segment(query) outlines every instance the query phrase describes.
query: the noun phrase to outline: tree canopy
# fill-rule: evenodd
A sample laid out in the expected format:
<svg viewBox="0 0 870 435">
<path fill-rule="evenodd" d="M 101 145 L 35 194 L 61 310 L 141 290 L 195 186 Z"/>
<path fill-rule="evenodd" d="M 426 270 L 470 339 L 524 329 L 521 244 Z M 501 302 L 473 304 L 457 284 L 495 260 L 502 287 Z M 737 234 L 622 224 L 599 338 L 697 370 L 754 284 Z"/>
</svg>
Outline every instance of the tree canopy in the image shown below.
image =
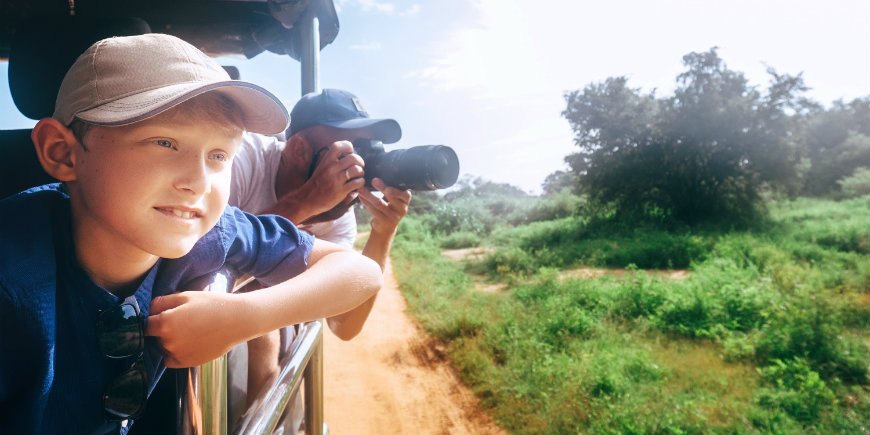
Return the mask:
<svg viewBox="0 0 870 435">
<path fill-rule="evenodd" d="M 807 120 L 805 140 L 806 157 L 809 164 L 804 178 L 804 190 L 809 195 L 824 195 L 839 192 L 841 183 L 839 181 L 845 179 L 861 168 L 870 168 L 870 96 L 847 103 L 839 101 L 834 103 L 830 110 L 815 110 Z"/>
<path fill-rule="evenodd" d="M 749 84 L 743 74 L 729 69 L 714 48 L 706 52 L 688 54 L 682 58 L 686 70 L 677 77 L 673 96 L 664 98 L 629 87 L 627 77 L 615 77 L 566 94 L 567 107 L 563 113 L 575 133 L 574 140 L 580 151 L 565 157 L 581 190 L 597 203 L 612 206 L 619 214 L 674 219 L 690 224 L 710 220 L 738 221 L 754 218 L 761 209 L 760 192 L 765 187 L 794 191 L 799 185 L 798 163 L 802 154 L 797 138 L 802 135 L 800 118 L 806 116 L 815 106 L 801 96 L 806 89 L 801 76 L 780 75 L 771 69 L 769 86 L 764 93 Z"/>
</svg>

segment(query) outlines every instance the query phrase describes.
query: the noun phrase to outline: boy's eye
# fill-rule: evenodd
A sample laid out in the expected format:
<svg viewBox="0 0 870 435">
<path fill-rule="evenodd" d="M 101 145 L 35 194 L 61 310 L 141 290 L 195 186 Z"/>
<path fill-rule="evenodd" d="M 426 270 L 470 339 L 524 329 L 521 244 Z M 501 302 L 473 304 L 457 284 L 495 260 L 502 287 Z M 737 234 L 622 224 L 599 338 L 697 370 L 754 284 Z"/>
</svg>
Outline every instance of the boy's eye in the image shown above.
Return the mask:
<svg viewBox="0 0 870 435">
<path fill-rule="evenodd" d="M 153 142 L 162 147 L 175 149 L 174 143 L 171 140 L 167 139 L 157 139 Z"/>
<path fill-rule="evenodd" d="M 225 162 L 229 161 L 230 157 L 229 157 L 228 153 L 222 152 L 212 152 L 209 157 L 211 160 L 215 160 L 221 162 Z"/>
</svg>

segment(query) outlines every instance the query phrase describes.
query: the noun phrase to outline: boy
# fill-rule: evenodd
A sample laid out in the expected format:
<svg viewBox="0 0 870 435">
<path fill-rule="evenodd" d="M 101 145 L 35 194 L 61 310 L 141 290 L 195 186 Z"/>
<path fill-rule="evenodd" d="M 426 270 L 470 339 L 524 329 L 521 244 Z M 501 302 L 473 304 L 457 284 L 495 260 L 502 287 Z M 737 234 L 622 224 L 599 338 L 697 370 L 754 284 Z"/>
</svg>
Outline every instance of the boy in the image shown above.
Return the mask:
<svg viewBox="0 0 870 435">
<path fill-rule="evenodd" d="M 162 367 L 160 347 L 168 351 L 167 366 L 193 366 L 218 356 L 235 344 L 284 325 L 345 313 L 373 295 L 380 286 L 380 270 L 373 261 L 302 234 L 287 220 L 274 216 L 256 217 L 227 206 L 232 160 L 243 130 L 268 134 L 283 131 L 287 123 L 287 112 L 276 98 L 256 85 L 232 80 L 208 57 L 180 39 L 166 35 L 151 34 L 102 40 L 87 50 L 68 71 L 58 95 L 55 114 L 35 125 L 32 136 L 40 162 L 48 173 L 64 183 L 33 188 L 0 203 L 0 433 L 127 433 L 129 420 L 139 415 Z M 224 267 L 236 274 L 251 274 L 271 288 L 240 295 L 193 292 L 157 297 L 200 284 Z"/>
</svg>

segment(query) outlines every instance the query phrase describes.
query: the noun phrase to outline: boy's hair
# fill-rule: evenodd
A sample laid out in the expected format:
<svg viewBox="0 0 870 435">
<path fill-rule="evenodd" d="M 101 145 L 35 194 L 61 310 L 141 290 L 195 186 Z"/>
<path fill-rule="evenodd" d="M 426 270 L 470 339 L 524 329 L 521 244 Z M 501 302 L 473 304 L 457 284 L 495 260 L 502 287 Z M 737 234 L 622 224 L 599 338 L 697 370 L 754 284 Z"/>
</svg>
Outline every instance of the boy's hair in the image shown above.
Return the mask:
<svg viewBox="0 0 870 435">
<path fill-rule="evenodd" d="M 72 123 L 76 118 L 86 123 L 110 127 L 132 124 L 155 116 L 204 95 L 219 94 L 234 106 L 229 120 L 238 120 L 245 130 L 265 134 L 274 134 L 284 131 L 289 121 L 287 111 L 278 98 L 257 85 L 237 80 L 231 80 L 226 71 L 206 55 L 186 42 L 173 36 L 160 34 L 145 34 L 134 36 L 109 38 L 97 42 L 81 55 L 68 71 L 58 93 L 53 117 L 65 125 L 71 126 L 83 137 L 88 127 Z"/>
<path fill-rule="evenodd" d="M 186 101 L 151 118 L 158 119 L 162 117 L 175 119 L 184 118 L 197 122 L 206 123 L 228 136 L 234 136 L 240 134 L 244 129 L 244 124 L 239 113 L 238 107 L 229 99 L 223 95 L 216 93 L 207 93 Z M 79 144 L 87 150 L 87 146 L 84 140 L 88 132 L 97 125 L 76 117 L 69 126 Z"/>
</svg>

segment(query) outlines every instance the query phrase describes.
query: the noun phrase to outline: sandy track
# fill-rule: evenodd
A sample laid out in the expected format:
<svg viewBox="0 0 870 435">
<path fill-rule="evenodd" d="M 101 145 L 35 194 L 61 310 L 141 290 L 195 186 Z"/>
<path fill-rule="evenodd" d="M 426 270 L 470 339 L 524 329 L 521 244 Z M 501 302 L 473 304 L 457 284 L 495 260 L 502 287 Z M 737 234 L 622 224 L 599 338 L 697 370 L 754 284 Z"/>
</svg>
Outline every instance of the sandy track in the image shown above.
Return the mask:
<svg viewBox="0 0 870 435">
<path fill-rule="evenodd" d="M 406 303 L 398 289 L 392 274 L 391 265 L 387 264 L 384 283 L 369 319 L 360 335 L 348 342 L 343 342 L 329 332 L 325 333 L 324 391 L 325 397 L 325 417 L 331 435 L 404 434 L 414 435 L 443 434 L 504 434 L 502 430 L 480 411 L 477 400 L 469 390 L 461 384 L 446 360 L 443 347 L 432 341 L 406 313 Z"/>
</svg>

